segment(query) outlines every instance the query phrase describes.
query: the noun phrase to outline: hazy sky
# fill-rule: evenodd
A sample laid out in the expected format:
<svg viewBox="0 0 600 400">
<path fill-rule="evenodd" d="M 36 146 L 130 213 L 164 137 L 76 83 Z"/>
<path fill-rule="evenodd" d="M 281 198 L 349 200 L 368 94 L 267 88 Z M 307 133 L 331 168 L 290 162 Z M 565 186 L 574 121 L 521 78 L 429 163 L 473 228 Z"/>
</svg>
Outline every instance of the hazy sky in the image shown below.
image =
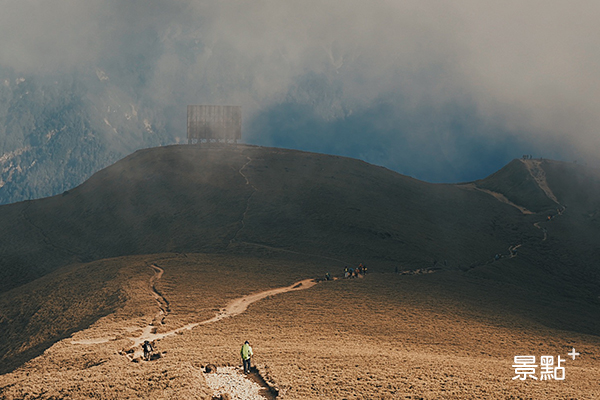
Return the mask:
<svg viewBox="0 0 600 400">
<path fill-rule="evenodd" d="M 185 104 L 241 104 L 244 108 L 244 135 L 247 142 L 353 156 L 429 181 L 454 181 L 480 176 L 479 170 L 490 171 L 523 153 L 596 164 L 600 145 L 600 28 L 600 3 L 596 1 L 508 0 L 498 2 L 475 0 L 437 1 L 274 0 L 234 1 L 132 0 L 3 0 L 0 16 L 0 65 L 30 75 L 67 74 L 92 67 L 104 71 L 109 78 L 159 107 L 169 107 L 174 128 L 185 136 Z"/>
</svg>

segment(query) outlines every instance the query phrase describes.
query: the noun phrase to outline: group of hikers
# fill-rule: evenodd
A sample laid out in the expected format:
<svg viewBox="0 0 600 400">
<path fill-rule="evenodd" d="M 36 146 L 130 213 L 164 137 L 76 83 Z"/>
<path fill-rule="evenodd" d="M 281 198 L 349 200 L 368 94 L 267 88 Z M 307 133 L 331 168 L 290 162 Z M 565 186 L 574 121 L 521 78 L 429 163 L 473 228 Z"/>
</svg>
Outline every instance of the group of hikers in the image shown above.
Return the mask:
<svg viewBox="0 0 600 400">
<path fill-rule="evenodd" d="M 344 278 L 356 278 L 362 275 L 368 274 L 367 273 L 367 267 L 360 263 L 358 267 L 354 268 L 346 266 L 344 268 L 344 275 L 343 273 Z M 325 275 L 325 280 L 328 281 L 334 280 L 334 279 L 330 273 L 331 272 L 327 272 Z"/>
<path fill-rule="evenodd" d="M 367 267 L 360 263 L 358 267 L 354 268 L 346 266 L 344 269 L 344 278 L 356 278 L 367 273 Z"/>
<path fill-rule="evenodd" d="M 253 351 L 251 345 L 250 347 L 249 341 L 246 340 L 242 346 L 240 351 L 240 355 L 242 359 L 243 369 L 244 373 L 246 374 L 250 373 L 251 367 L 251 360 L 253 355 Z M 144 356 L 144 360 L 150 361 L 154 349 L 149 341 L 146 339 L 142 345 Z"/>
</svg>

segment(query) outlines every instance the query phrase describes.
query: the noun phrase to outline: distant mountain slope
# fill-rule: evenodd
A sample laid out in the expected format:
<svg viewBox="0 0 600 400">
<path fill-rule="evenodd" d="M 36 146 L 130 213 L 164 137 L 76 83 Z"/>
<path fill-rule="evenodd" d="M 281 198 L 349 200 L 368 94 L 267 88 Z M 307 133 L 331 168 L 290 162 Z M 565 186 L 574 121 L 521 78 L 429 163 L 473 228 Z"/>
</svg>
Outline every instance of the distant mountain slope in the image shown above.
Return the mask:
<svg viewBox="0 0 600 400">
<path fill-rule="evenodd" d="M 549 198 L 523 161 L 515 160 L 495 174 L 472 185 L 428 184 L 355 159 L 290 150 L 241 145 L 223 147 L 171 146 L 141 150 L 97 173 L 79 187 L 55 197 L 0 206 L 0 290 L 5 291 L 31 281 L 61 266 L 113 257 L 171 252 L 235 253 L 288 252 L 320 256 L 336 265 L 366 263 L 376 270 L 439 268 L 455 269 L 524 286 L 549 287 L 567 294 L 595 300 L 600 293 L 596 261 L 600 250 L 595 239 L 600 231 L 596 193 L 600 180 L 594 171 L 583 172 L 556 162 L 538 164 L 549 190 L 569 206 L 562 215 L 553 215 L 562 207 Z M 519 246 L 518 258 L 510 262 L 493 263 L 495 254 L 509 256 L 508 247 Z M 490 189 L 538 213 L 525 214 L 513 205 L 499 200 Z"/>
<path fill-rule="evenodd" d="M 558 205 L 542 189 L 532 173 L 530 164 L 534 164 L 534 160 L 513 160 L 500 170 L 486 178 L 475 182 L 478 187 L 500 193 L 515 204 L 522 206 L 531 211 L 538 212 L 551 208 L 555 208 Z"/>
<path fill-rule="evenodd" d="M 176 257 L 192 264 L 194 257 L 231 257 L 236 268 L 222 272 L 235 275 L 238 270 L 256 277 L 318 276 L 328 270 L 338 275 L 344 266 L 365 263 L 373 273 L 445 269 L 436 280 L 460 287 L 466 282 L 510 299 L 515 292 L 520 300 L 510 301 L 510 314 L 518 313 L 519 302 L 535 299 L 526 309 L 542 308 L 536 312 L 525 312 L 527 317 L 558 329 L 567 329 L 594 334 L 600 313 L 600 269 L 596 261 L 600 256 L 597 238 L 600 234 L 600 172 L 572 164 L 544 161 L 537 165 L 545 179 L 541 185 L 524 162 L 517 159 L 489 178 L 467 184 L 453 185 L 425 183 L 358 160 L 290 150 L 239 145 L 223 147 L 173 146 L 141 150 L 94 175 L 80 187 L 50 198 L 0 206 L 0 326 L 6 334 L 0 344 L 6 372 L 76 330 L 86 326 L 123 305 L 123 286 L 133 278 L 131 267 L 150 275 L 149 262 L 155 257 Z M 544 306 L 564 303 L 569 305 L 555 314 Z M 587 317 L 574 322 L 570 317 L 573 308 Z M 63 316 L 56 325 L 47 325 L 56 315 Z M 213 269 L 221 268 L 221 261 L 213 261 Z M 560 204 L 547 197 L 550 192 Z M 184 253 L 205 253 L 192 257 Z"/>
<path fill-rule="evenodd" d="M 111 80 L 99 69 L 87 69 L 71 76 L 65 75 L 44 78 L 18 74 L 0 66 L 0 204 L 50 196 L 64 191 L 82 183 L 96 171 L 109 165 L 145 145 L 155 146 L 166 143 L 172 143 L 176 140 L 166 133 L 162 119 L 148 102 L 143 103 L 126 88 Z"/>
<path fill-rule="evenodd" d="M 523 238 L 519 256 L 526 263 L 526 270 L 516 265 L 506 265 L 501 269 L 487 268 L 477 268 L 476 273 L 496 279 L 527 282 L 530 288 L 540 287 L 547 283 L 551 285 L 553 293 L 573 298 L 579 297 L 600 307 L 600 269 L 597 261 L 600 257 L 600 245 L 597 239 L 600 234 L 600 170 L 569 163 L 550 160 L 514 160 L 504 168 L 487 178 L 475 182 L 476 186 L 499 192 L 515 203 L 538 213 L 525 219 L 539 229 L 540 237 Z"/>
<path fill-rule="evenodd" d="M 348 262 L 370 262 L 380 266 L 413 268 L 430 267 L 435 261 L 463 268 L 493 255 L 519 240 L 524 231 L 534 235 L 536 229 L 524 223 L 518 211 L 486 194 L 451 185 L 437 185 L 421 182 L 357 160 L 281 149 L 240 146 L 236 148 L 203 148 L 195 146 L 170 146 L 142 150 L 97 173 L 82 185 L 59 196 L 0 207 L 3 240 L 0 244 L 2 291 L 27 282 L 65 264 L 126 255 L 165 252 L 219 252 L 241 249 L 248 251 L 265 246 L 335 258 Z"/>
</svg>

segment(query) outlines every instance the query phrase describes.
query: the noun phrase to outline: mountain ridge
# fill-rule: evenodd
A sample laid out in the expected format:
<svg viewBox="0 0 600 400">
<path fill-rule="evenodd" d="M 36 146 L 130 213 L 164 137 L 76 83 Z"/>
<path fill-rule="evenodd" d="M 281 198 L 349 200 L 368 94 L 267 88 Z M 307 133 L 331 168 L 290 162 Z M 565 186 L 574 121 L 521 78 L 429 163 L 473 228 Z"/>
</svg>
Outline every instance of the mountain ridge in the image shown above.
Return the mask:
<svg viewBox="0 0 600 400">
<path fill-rule="evenodd" d="M 547 184 L 561 204 L 559 209 L 547 196 L 521 160 L 516 160 L 486 179 L 464 184 L 430 184 L 359 160 L 292 150 L 241 145 L 220 147 L 172 146 L 141 150 L 97 173 L 80 186 L 55 197 L 0 206 L 1 255 L 0 327 L 5 333 L 1 342 L 3 372 L 11 371 L 77 332 L 96 325 L 99 321 L 155 315 L 146 289 L 155 264 L 162 267 L 166 273 L 161 293 L 167 292 L 172 310 L 166 323 L 172 330 L 189 322 L 200 313 L 210 319 L 213 308 L 195 294 L 207 274 L 223 288 L 219 296 L 232 295 L 240 287 L 268 289 L 329 272 L 338 275 L 345 265 L 366 264 L 377 281 L 393 281 L 405 286 L 404 274 L 419 280 L 421 289 L 410 292 L 423 308 L 439 294 L 460 304 L 463 296 L 478 313 L 492 319 L 496 312 L 506 321 L 520 320 L 554 329 L 596 335 L 600 278 L 594 259 L 600 255 L 594 239 L 600 231 L 598 198 L 600 173 L 577 165 L 548 161 L 540 162 Z M 538 212 L 525 210 L 520 201 Z M 205 296 L 216 296 L 204 287 Z"/>
<path fill-rule="evenodd" d="M 432 242 L 425 247 L 433 251 L 430 261 L 452 259 L 455 266 L 472 263 L 483 255 L 476 245 L 477 257 L 459 257 L 460 249 L 447 242 L 453 225 L 461 226 L 466 241 L 481 242 L 483 238 L 472 231 L 485 228 L 484 215 L 494 202 L 483 195 L 475 195 L 455 185 L 426 183 L 358 160 L 298 151 L 247 146 L 232 148 L 203 148 L 195 146 L 169 146 L 138 151 L 94 175 L 79 187 L 54 197 L 2 206 L 0 211 L 7 230 L 12 229 L 11 239 L 2 250 L 5 255 L 2 271 L 7 282 L 7 265 L 20 265 L 21 275 L 25 270 L 25 281 L 53 268 L 73 262 L 84 262 L 117 256 L 163 252 L 208 251 L 226 251 L 241 242 L 311 253 L 341 259 L 378 261 L 385 265 L 403 263 L 409 266 L 423 263 L 418 255 L 423 244 L 406 245 L 414 241 L 410 232 L 420 232 L 417 242 Z M 499 245 L 498 239 L 486 234 L 488 251 Z M 417 223 L 410 215 L 419 215 L 424 218 Z M 499 235 L 510 236 L 509 229 L 504 229 Z M 414 256 L 401 256 L 405 249 Z M 504 212 L 491 210 L 499 218 Z M 327 249 L 322 246 L 323 239 L 328 241 Z M 395 215 L 392 222 L 385 214 Z M 456 215 L 455 210 L 460 210 L 462 217 Z"/>
</svg>

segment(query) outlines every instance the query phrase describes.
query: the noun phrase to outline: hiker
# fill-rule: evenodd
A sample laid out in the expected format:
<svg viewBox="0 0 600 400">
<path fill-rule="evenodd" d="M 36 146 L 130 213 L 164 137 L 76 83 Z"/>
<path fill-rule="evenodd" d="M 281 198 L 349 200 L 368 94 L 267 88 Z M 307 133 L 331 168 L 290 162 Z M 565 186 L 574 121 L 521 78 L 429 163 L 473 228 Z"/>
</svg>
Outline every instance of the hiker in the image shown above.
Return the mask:
<svg viewBox="0 0 600 400">
<path fill-rule="evenodd" d="M 331 276 L 329 272 L 328 271 L 325 275 L 325 277 L 326 281 L 330 281 L 331 280 Z"/>
<path fill-rule="evenodd" d="M 248 341 L 245 341 L 245 342 L 242 347 L 240 353 L 242 358 L 243 364 L 244 373 L 247 374 L 250 372 L 251 364 L 251 357 L 253 356 L 253 352 L 251 346 L 250 346 Z"/>
<path fill-rule="evenodd" d="M 344 269 L 344 278 L 348 278 L 349 276 L 349 270 L 347 266 Z"/>
<path fill-rule="evenodd" d="M 144 342 L 142 346 L 144 354 L 144 359 L 149 362 L 151 354 L 154 350 L 152 346 L 149 342 L 148 340 L 144 341 Z"/>
<path fill-rule="evenodd" d="M 348 270 L 349 274 L 349 277 L 352 278 L 354 277 L 354 270 L 351 266 Z"/>
</svg>

